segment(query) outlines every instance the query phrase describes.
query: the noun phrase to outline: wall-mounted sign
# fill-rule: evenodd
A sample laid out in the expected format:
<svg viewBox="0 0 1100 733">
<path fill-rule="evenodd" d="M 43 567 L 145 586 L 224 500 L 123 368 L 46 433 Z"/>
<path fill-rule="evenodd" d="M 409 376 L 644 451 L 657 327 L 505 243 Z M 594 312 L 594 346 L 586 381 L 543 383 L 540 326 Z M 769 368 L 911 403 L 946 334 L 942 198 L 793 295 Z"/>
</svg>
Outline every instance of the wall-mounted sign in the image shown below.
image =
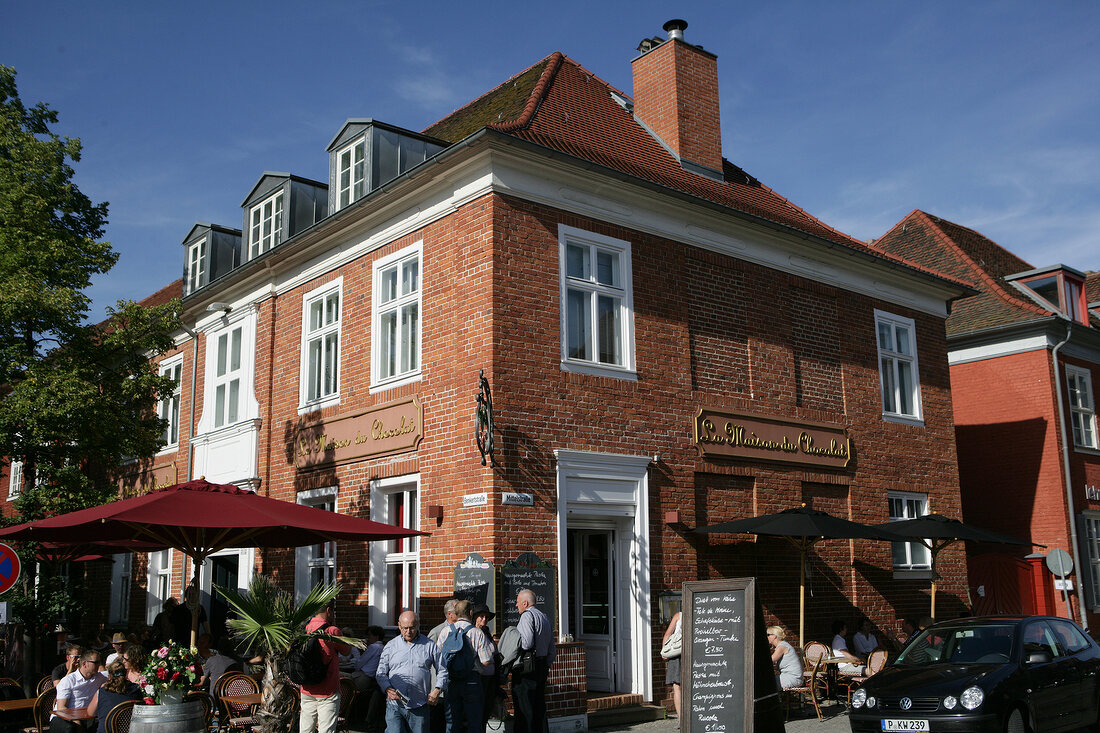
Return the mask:
<svg viewBox="0 0 1100 733">
<path fill-rule="evenodd" d="M 454 568 L 454 598 L 468 600 L 475 604 L 486 604 L 492 611 L 495 606 L 495 568 L 478 553 L 471 553 Z"/>
<path fill-rule="evenodd" d="M 119 481 L 122 496 L 127 497 L 141 495 L 157 489 L 161 489 L 178 483 L 178 473 L 175 463 L 152 468 L 148 470 L 122 477 Z"/>
<path fill-rule="evenodd" d="M 479 493 L 463 495 L 463 507 L 486 506 L 488 503 L 488 495 L 484 492 Z"/>
<path fill-rule="evenodd" d="M 534 506 L 534 498 L 533 494 L 527 493 L 502 492 L 502 505 Z"/>
<path fill-rule="evenodd" d="M 555 592 L 557 579 L 554 567 L 531 552 L 520 553 L 516 560 L 506 562 L 501 568 L 501 589 L 502 605 L 501 614 L 503 627 L 518 625 L 519 614 L 515 607 L 514 602 L 519 591 L 525 589 L 531 590 L 535 594 L 537 607 L 547 615 L 553 628 L 556 616 L 556 596 Z"/>
<path fill-rule="evenodd" d="M 803 464 L 828 468 L 845 468 L 851 459 L 850 441 L 843 425 L 788 420 L 771 416 L 727 412 L 702 407 L 696 415 L 694 423 L 694 442 L 701 455 L 707 457 L 738 458 Z"/>
<path fill-rule="evenodd" d="M 1100 490 L 1094 485 L 1091 486 L 1086 484 L 1085 486 L 1086 498 L 1091 501 L 1100 501 Z"/>
<path fill-rule="evenodd" d="M 422 409 L 417 399 L 412 397 L 365 410 L 347 414 L 301 428 L 295 436 L 292 446 L 295 466 L 300 469 L 323 465 L 332 465 L 369 457 L 375 457 L 415 450 L 423 436 Z"/>
</svg>

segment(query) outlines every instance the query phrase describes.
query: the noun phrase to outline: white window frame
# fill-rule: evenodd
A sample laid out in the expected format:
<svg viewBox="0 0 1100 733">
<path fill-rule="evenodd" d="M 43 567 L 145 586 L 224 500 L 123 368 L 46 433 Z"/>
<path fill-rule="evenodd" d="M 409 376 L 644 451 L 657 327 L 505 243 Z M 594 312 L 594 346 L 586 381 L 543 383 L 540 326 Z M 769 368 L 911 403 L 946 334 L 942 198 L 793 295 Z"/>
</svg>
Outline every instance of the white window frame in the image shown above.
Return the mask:
<svg viewBox="0 0 1100 733">
<path fill-rule="evenodd" d="M 1067 394 L 1070 410 L 1070 429 L 1075 449 L 1099 450 L 1094 396 L 1092 390 L 1091 372 L 1086 369 L 1065 363 Z"/>
<path fill-rule="evenodd" d="M 174 559 L 173 550 L 167 549 L 162 551 L 147 553 L 147 583 L 146 624 L 152 624 L 167 598 L 172 596 L 172 576 L 171 572 Z"/>
<path fill-rule="evenodd" d="M 892 563 L 895 572 L 931 572 L 931 550 L 920 540 L 912 540 L 905 542 L 897 542 L 891 543 Z M 913 519 L 929 514 L 928 495 L 924 493 L 897 491 L 888 491 L 888 516 L 890 522 Z M 909 517 L 908 510 L 904 516 L 895 516 L 892 511 L 891 503 L 895 500 L 902 501 L 907 509 L 910 502 L 919 502 L 920 506 L 916 513 Z M 907 561 L 899 564 L 894 556 L 894 551 L 897 545 L 904 545 Z M 918 562 L 914 562 L 914 552 L 917 547 L 925 560 Z"/>
<path fill-rule="evenodd" d="M 11 459 L 9 463 L 9 486 L 8 501 L 13 501 L 19 497 L 21 492 L 23 477 L 23 461 Z"/>
<path fill-rule="evenodd" d="M 285 214 L 285 201 L 284 190 L 280 190 L 249 209 L 249 260 L 253 259 L 280 244 L 282 240 L 283 225 Z M 271 227 L 269 233 L 264 234 L 263 230 L 266 223 Z M 270 211 L 266 208 L 270 205 Z"/>
<path fill-rule="evenodd" d="M 396 628 L 396 618 L 390 612 L 399 608 L 408 608 L 419 613 L 419 594 L 422 571 L 420 559 L 420 537 L 411 537 L 398 540 L 382 541 L 371 543 L 369 577 L 370 623 L 389 628 Z M 419 530 L 422 501 L 420 474 L 411 474 L 403 476 L 372 480 L 370 487 L 370 516 L 372 520 Z M 401 598 L 394 598 L 388 582 L 390 567 L 401 567 L 406 578 L 413 576 L 413 584 L 406 584 Z M 406 507 L 408 495 L 415 496 L 415 507 L 403 517 L 392 516 L 391 497 L 402 493 L 406 494 Z M 410 567 L 415 567 L 415 572 L 410 572 Z"/>
<path fill-rule="evenodd" d="M 199 324 L 205 334 L 202 411 L 195 433 L 196 440 L 208 434 L 226 430 L 236 430 L 249 421 L 259 417 L 259 404 L 254 395 L 255 337 L 258 310 L 253 304 L 236 307 L 226 316 L 213 316 Z M 238 413 L 236 422 L 225 422 L 216 425 L 217 399 L 217 386 L 232 378 L 228 375 L 218 376 L 217 350 L 219 337 L 241 328 L 241 364 L 236 373 L 240 376 Z M 202 453 L 201 440 L 197 440 L 196 444 Z"/>
<path fill-rule="evenodd" d="M 342 276 L 303 295 L 302 318 L 302 339 L 300 357 L 300 381 L 299 414 L 340 402 L 341 367 L 342 311 L 344 304 Z M 311 389 L 317 377 L 312 370 L 311 350 L 314 344 L 319 342 L 321 347 L 318 367 L 324 374 L 324 365 L 328 356 L 329 339 L 334 333 L 335 339 L 333 360 L 335 373 L 331 391 L 327 391 L 323 378 L 317 395 L 311 395 Z M 321 303 L 323 320 L 327 312 L 326 302 L 335 294 L 337 299 L 336 316 L 334 322 L 321 324 L 318 328 L 311 330 L 310 318 L 312 305 Z"/>
<path fill-rule="evenodd" d="M 108 619 L 109 624 L 115 624 L 126 625 L 129 620 L 131 585 L 133 562 L 133 554 L 129 553 L 113 554 L 112 574 L 110 588 L 110 604 Z"/>
<path fill-rule="evenodd" d="M 335 542 L 327 542 L 296 548 L 295 575 L 295 594 L 298 602 L 304 600 L 314 587 L 311 578 L 314 568 L 321 568 L 327 583 L 336 583 L 337 563 L 337 551 Z M 338 511 L 338 494 L 337 487 L 326 487 L 324 488 L 302 491 L 297 494 L 297 504 L 325 508 L 325 504 L 331 503 L 331 509 L 334 513 Z M 314 550 L 321 546 L 322 551 L 319 557 Z"/>
<path fill-rule="evenodd" d="M 1100 610 L 1100 514 L 1084 511 L 1083 516 L 1085 523 L 1086 535 L 1084 539 L 1088 555 L 1085 561 L 1090 564 L 1089 578 L 1091 585 L 1093 605 L 1092 609 L 1094 612 Z"/>
<path fill-rule="evenodd" d="M 173 372 L 178 372 L 175 387 L 171 395 L 162 399 L 158 406 L 158 412 L 160 417 L 168 422 L 164 436 L 166 441 L 160 452 L 166 453 L 178 450 L 180 431 L 180 410 L 182 390 L 182 375 L 183 355 L 163 360 L 158 366 L 158 373 L 162 376 L 167 376 L 171 377 Z M 173 432 L 175 432 L 175 441 L 171 440 Z"/>
<path fill-rule="evenodd" d="M 243 393 L 246 387 L 245 380 L 245 364 L 249 356 L 246 347 L 245 324 L 237 323 L 211 336 L 210 345 L 214 353 L 213 358 L 214 368 L 211 375 L 211 403 L 213 410 L 212 421 L 214 430 L 235 424 L 243 419 Z M 235 345 L 239 348 L 237 367 L 233 368 L 234 334 L 240 333 Z M 222 339 L 226 343 L 225 371 L 221 372 Z M 230 398 L 234 381 L 237 385 L 235 402 L 236 406 L 234 415 Z M 223 387 L 225 395 L 219 410 L 218 394 Z"/>
<path fill-rule="evenodd" d="M 336 209 L 338 210 L 350 205 L 365 195 L 369 171 L 366 148 L 367 146 L 366 135 L 359 137 L 336 153 Z M 362 155 L 357 163 L 354 156 L 357 151 Z M 348 179 L 346 186 L 343 178 L 346 171 Z M 348 165 L 343 164 L 346 155 L 348 159 Z"/>
<path fill-rule="evenodd" d="M 188 246 L 186 289 L 186 294 L 190 294 L 203 287 L 208 283 L 208 261 L 209 255 L 208 238 L 204 237 Z"/>
<path fill-rule="evenodd" d="M 424 326 L 422 297 L 424 288 L 425 276 L 422 240 L 374 262 L 372 280 L 372 383 L 370 389 L 372 393 L 420 380 L 422 372 L 422 351 Z M 417 310 L 417 328 L 415 350 L 416 367 L 403 372 L 398 371 L 391 375 L 382 376 L 383 344 L 382 329 L 384 316 L 396 311 L 400 316 L 406 307 L 414 303 Z M 414 258 L 418 263 L 417 287 L 414 293 L 400 294 L 385 304 L 381 302 L 383 273 L 395 267 L 399 269 Z M 398 337 L 395 349 L 399 356 L 405 346 L 400 340 L 403 320 L 397 326 Z"/>
<path fill-rule="evenodd" d="M 916 327 L 913 319 L 900 316 L 876 309 L 874 313 L 875 328 L 874 334 L 877 356 L 877 367 L 880 379 L 880 402 L 884 420 L 919 425 L 923 425 L 921 390 L 917 352 Z M 892 396 L 895 406 L 900 405 L 902 393 L 899 363 L 907 363 L 911 366 L 912 382 L 909 398 L 913 409 L 912 414 L 887 409 L 885 394 L 889 379 L 892 386 Z M 879 343 L 879 329 L 882 324 L 889 325 L 893 339 L 897 338 L 897 326 L 908 329 L 911 354 L 906 354 L 896 349 L 883 349 Z"/>
<path fill-rule="evenodd" d="M 637 379 L 635 358 L 634 317 L 632 298 L 632 263 L 630 242 L 561 224 L 559 228 L 559 289 L 561 357 L 561 369 L 568 371 L 633 380 Z M 617 255 L 620 281 L 617 285 L 600 284 L 597 280 L 596 267 L 591 267 L 592 274 L 586 278 L 569 277 L 567 255 L 569 245 L 588 247 L 590 251 L 589 262 L 596 263 L 595 254 L 601 251 Z M 622 352 L 622 364 L 598 361 L 599 319 L 598 302 L 601 295 L 619 300 L 619 341 Z M 569 330 L 568 307 L 570 290 L 582 292 L 589 297 L 589 344 L 593 359 L 583 359 L 569 356 Z"/>
</svg>

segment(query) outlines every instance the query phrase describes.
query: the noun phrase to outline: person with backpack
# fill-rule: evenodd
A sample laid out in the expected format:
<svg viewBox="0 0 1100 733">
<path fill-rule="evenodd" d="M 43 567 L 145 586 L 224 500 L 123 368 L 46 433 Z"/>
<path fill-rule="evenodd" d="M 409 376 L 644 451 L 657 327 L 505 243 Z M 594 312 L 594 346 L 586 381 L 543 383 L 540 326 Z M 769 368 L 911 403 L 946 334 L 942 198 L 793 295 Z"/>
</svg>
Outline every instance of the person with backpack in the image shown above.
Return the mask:
<svg viewBox="0 0 1100 733">
<path fill-rule="evenodd" d="M 442 661 L 440 647 L 419 632 L 419 618 L 415 612 L 406 609 L 398 618 L 398 627 L 400 634 L 384 646 L 374 678 L 387 697 L 386 714 L 386 733 L 428 733 L 430 708 L 438 703 L 443 690 L 448 687 L 448 672 Z M 431 672 L 433 668 L 438 673 L 433 687 Z"/>
<path fill-rule="evenodd" d="M 301 684 L 301 703 L 299 725 L 299 733 L 335 733 L 337 724 L 340 701 L 339 666 L 339 655 L 349 652 L 349 645 L 341 642 L 316 639 L 307 642 L 307 650 L 302 656 L 308 661 L 307 666 L 312 666 L 316 661 L 316 652 L 308 649 L 314 643 L 320 650 L 320 661 L 324 666 L 324 676 L 315 682 L 306 681 Z M 331 602 L 306 624 L 305 630 L 308 634 L 320 631 L 332 636 L 341 636 L 341 630 L 332 624 L 335 600 Z M 308 678 L 314 677 L 313 670 L 309 670 Z"/>
<path fill-rule="evenodd" d="M 517 595 L 515 606 L 520 615 L 517 629 L 520 640 L 520 656 L 512 667 L 512 691 L 515 710 L 514 733 L 544 733 L 548 730 L 546 715 L 546 684 L 550 668 L 556 655 L 556 648 L 551 623 L 545 613 L 535 606 L 536 600 L 534 592 L 529 589 L 522 589 Z"/>
<path fill-rule="evenodd" d="M 447 625 L 441 632 L 438 640 L 442 662 L 448 673 L 448 687 L 445 699 L 446 733 L 480 733 L 478 725 L 483 719 L 484 696 L 480 672 L 493 664 L 492 648 L 486 642 L 484 636 L 473 624 L 470 601 L 458 600 L 454 607 L 456 621 Z"/>
</svg>

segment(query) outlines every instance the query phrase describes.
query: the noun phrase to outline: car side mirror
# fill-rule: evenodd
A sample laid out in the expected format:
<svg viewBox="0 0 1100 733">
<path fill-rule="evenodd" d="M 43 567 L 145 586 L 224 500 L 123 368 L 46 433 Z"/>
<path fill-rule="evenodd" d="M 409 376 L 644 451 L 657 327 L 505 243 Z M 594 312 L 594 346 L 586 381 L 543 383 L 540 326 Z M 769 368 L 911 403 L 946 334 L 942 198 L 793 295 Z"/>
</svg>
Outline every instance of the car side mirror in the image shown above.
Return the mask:
<svg viewBox="0 0 1100 733">
<path fill-rule="evenodd" d="M 1028 665 L 1033 665 L 1050 663 L 1054 658 L 1048 650 L 1036 650 L 1028 652 L 1025 663 Z"/>
</svg>

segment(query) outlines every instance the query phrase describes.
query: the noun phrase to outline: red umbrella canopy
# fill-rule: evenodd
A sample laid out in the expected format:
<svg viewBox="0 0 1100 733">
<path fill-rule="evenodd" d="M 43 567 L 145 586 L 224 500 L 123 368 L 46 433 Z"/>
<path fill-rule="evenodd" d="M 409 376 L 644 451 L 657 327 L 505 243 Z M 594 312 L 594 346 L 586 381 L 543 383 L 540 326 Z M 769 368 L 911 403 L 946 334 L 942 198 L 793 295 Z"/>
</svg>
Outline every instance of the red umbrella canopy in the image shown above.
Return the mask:
<svg viewBox="0 0 1100 733">
<path fill-rule="evenodd" d="M 87 509 L 0 529 L 0 538 L 65 544 L 112 543 L 136 539 L 149 544 L 143 550 L 174 548 L 193 556 L 209 554 L 225 548 L 244 547 L 295 547 L 336 540 L 351 541 L 384 540 L 423 534 L 418 531 L 261 496 L 228 484 L 215 484 L 199 479 L 152 491 L 146 494 Z"/>
</svg>

